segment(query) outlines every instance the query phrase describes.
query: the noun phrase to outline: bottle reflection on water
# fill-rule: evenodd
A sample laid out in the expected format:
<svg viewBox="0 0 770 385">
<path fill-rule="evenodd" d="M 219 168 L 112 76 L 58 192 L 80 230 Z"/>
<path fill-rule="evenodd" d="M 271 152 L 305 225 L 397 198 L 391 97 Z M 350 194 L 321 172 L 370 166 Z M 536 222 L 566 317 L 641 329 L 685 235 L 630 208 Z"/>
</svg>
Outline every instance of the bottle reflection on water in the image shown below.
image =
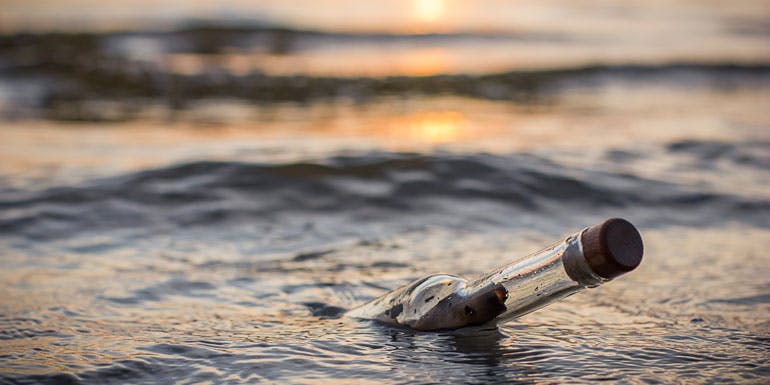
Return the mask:
<svg viewBox="0 0 770 385">
<path fill-rule="evenodd" d="M 473 281 L 446 274 L 433 274 L 401 287 L 350 311 L 347 315 L 354 318 L 371 319 L 391 324 L 403 325 L 420 330 L 452 329 L 492 322 L 503 322 L 519 317 L 584 289 L 598 286 L 637 267 L 641 261 L 643 252 L 642 239 L 635 227 L 624 219 L 612 218 L 594 226 L 589 227 L 549 247 L 499 268 Z"/>
</svg>

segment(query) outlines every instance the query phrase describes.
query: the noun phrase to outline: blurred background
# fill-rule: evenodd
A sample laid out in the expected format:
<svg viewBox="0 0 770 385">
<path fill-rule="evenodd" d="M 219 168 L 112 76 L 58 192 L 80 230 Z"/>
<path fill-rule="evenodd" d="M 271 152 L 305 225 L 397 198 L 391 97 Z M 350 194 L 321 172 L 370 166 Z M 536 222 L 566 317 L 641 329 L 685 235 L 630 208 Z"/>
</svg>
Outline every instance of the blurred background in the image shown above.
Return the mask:
<svg viewBox="0 0 770 385">
<path fill-rule="evenodd" d="M 0 383 L 170 381 L 317 383 L 348 381 L 356 383 L 556 382 L 716 380 L 755 383 L 769 376 L 770 234 L 770 2 L 762 0 L 710 1 L 491 0 L 295 1 L 60 0 L 56 2 L 0 0 L 0 299 Z M 590 294 L 585 293 L 497 329 L 463 334 L 411 332 L 340 318 L 344 310 L 427 273 L 446 272 L 471 277 L 614 215 L 638 225 L 645 239 L 646 258 L 639 270 Z"/>
<path fill-rule="evenodd" d="M 51 3 L 5 0 L 0 11 L 0 115 L 4 129 L 2 175 L 14 175 L 10 183 L 23 183 L 33 176 L 46 179 L 78 173 L 102 174 L 186 159 L 233 157 L 265 158 L 265 145 L 276 137 L 302 140 L 270 147 L 270 156 L 304 157 L 344 149 L 422 150 L 470 145 L 475 150 L 509 151 L 523 148 L 627 142 L 630 133 L 647 141 L 735 137 L 734 130 L 759 131 L 767 128 L 762 106 L 767 105 L 768 3 L 761 1 L 684 1 L 671 4 L 661 1 L 493 1 L 425 0 L 356 2 L 340 1 L 199 1 L 193 3 L 167 0 L 102 2 L 74 0 Z M 731 116 L 740 114 L 741 123 L 726 127 L 713 116 L 714 108 Z"/>
</svg>

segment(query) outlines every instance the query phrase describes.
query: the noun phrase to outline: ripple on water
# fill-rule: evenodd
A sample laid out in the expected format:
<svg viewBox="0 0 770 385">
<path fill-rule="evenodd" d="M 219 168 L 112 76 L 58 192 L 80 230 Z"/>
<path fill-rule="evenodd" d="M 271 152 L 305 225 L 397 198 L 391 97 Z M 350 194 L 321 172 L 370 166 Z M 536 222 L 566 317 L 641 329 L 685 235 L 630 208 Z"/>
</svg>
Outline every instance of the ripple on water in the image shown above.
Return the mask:
<svg viewBox="0 0 770 385">
<path fill-rule="evenodd" d="M 0 292 L 12 301 L 0 301 L 0 383 L 164 383 L 181 378 L 191 382 L 230 383 L 475 383 L 718 382 L 761 383 L 770 377 L 768 325 L 768 201 L 760 196 L 698 188 L 669 180 L 563 165 L 539 156 L 377 154 L 364 157 L 341 157 L 313 163 L 273 165 L 230 162 L 199 162 L 152 170 L 94 182 L 94 186 L 15 193 L 11 199 L 0 196 L 0 227 L 19 242 L 0 245 L 9 265 L 0 272 Z M 449 332 L 426 333 L 345 318 L 343 311 L 424 274 L 442 271 L 472 276 L 541 247 L 606 212 L 640 218 L 647 256 L 639 269 L 617 281 L 578 295 L 498 328 L 473 328 Z M 762 163 L 736 148 L 684 142 L 661 149 L 692 161 L 701 172 L 722 163 L 761 172 L 745 163 Z M 618 162 L 639 162 L 645 155 L 609 154 Z M 369 179 L 378 182 L 371 188 L 361 187 Z M 108 218 L 129 213 L 126 221 Z"/>
</svg>

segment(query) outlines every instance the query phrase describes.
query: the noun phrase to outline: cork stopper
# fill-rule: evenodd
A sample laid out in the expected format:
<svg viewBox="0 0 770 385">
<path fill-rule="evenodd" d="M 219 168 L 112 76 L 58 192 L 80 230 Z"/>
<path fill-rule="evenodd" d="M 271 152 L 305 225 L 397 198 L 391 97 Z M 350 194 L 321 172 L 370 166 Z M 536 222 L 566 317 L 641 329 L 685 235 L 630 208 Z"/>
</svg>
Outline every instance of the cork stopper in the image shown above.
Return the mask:
<svg viewBox="0 0 770 385">
<path fill-rule="evenodd" d="M 593 272 L 604 278 L 611 279 L 633 270 L 641 263 L 643 252 L 643 244 L 640 234 L 632 224 L 624 219 L 618 218 L 611 218 L 599 224 L 590 227 L 582 233 L 581 240 L 585 259 Z"/>
</svg>

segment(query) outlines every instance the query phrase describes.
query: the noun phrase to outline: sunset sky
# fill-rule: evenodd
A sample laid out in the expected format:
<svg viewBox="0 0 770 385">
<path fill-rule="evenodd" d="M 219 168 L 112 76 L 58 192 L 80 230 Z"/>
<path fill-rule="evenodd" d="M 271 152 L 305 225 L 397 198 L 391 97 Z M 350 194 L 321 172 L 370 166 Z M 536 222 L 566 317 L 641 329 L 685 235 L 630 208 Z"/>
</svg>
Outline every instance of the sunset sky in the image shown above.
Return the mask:
<svg viewBox="0 0 770 385">
<path fill-rule="evenodd" d="M 534 29 L 594 28 L 603 31 L 618 31 L 618 27 L 633 28 L 657 19 L 666 24 L 665 19 L 682 18 L 683 28 L 696 29 L 704 27 L 689 23 L 688 19 L 698 16 L 698 20 L 707 20 L 712 12 L 732 21 L 770 12 L 770 1 L 745 0 L 726 2 L 683 1 L 672 3 L 663 0 L 614 2 L 592 1 L 472 0 L 394 0 L 390 1 L 308 0 L 291 1 L 271 0 L 252 1 L 240 0 L 213 1 L 153 0 L 118 0 L 106 2 L 95 0 L 32 1 L 18 0 L 0 0 L 0 30 L 54 29 L 113 29 L 147 26 L 166 28 L 185 20 L 195 18 L 263 21 L 330 30 L 371 30 L 407 32 L 470 30 L 516 31 Z"/>
</svg>

